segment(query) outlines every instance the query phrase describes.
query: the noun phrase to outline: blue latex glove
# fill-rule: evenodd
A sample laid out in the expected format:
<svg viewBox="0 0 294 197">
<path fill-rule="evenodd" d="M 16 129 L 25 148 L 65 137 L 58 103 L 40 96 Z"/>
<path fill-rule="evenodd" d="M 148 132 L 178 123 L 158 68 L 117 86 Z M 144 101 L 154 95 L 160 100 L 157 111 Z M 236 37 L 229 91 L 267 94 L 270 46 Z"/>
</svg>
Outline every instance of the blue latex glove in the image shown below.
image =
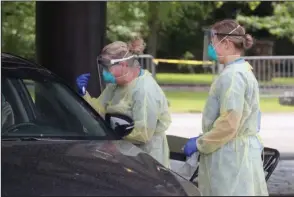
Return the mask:
<svg viewBox="0 0 294 197">
<path fill-rule="evenodd" d="M 199 137 L 193 137 L 195 138 L 190 138 L 186 144 L 185 143 L 184 150 L 184 154 L 189 157 L 194 153 L 198 151 L 197 144 L 196 142 Z"/>
<path fill-rule="evenodd" d="M 82 96 L 84 96 L 86 94 L 86 90 L 90 76 L 90 73 L 86 73 L 84 74 L 83 74 L 79 76 L 76 78 L 76 82 L 78 89 L 79 94 Z"/>
</svg>

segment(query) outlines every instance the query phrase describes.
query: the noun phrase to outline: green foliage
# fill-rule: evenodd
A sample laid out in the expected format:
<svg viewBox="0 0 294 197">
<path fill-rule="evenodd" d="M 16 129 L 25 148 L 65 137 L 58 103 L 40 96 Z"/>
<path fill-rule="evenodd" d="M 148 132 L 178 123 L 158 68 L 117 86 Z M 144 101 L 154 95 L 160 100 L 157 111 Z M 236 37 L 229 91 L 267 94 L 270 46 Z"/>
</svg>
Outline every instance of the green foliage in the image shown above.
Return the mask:
<svg viewBox="0 0 294 197">
<path fill-rule="evenodd" d="M 264 29 L 268 30 L 271 34 L 276 36 L 279 37 L 285 37 L 289 39 L 294 43 L 294 2 L 288 1 L 290 2 L 282 2 L 274 3 L 274 15 L 272 16 L 263 17 L 253 16 L 249 16 L 239 15 L 237 18 L 238 21 L 248 26 L 249 27 L 257 29 L 257 30 Z"/>
<path fill-rule="evenodd" d="M 169 2 L 146 2 L 142 1 L 134 2 L 114 2 L 110 1 L 107 5 L 107 32 L 108 38 L 112 41 L 119 39 L 127 39 L 130 37 L 139 35 L 144 37 L 148 37 L 150 30 L 150 28 L 148 24 L 151 20 L 155 19 L 161 29 L 165 29 L 170 25 L 177 25 L 179 18 L 183 16 L 186 7 L 194 2 L 179 2 L 175 1 Z"/>
<path fill-rule="evenodd" d="M 217 2 L 185 2 L 185 4 L 182 4 L 183 15 L 178 18 L 176 25 L 172 24 L 168 24 L 167 28 L 163 29 L 159 32 L 160 36 L 158 40 L 161 41 L 158 54 L 162 57 L 166 57 L 181 58 L 186 51 L 190 51 L 197 60 L 202 59 L 203 51 L 203 39 L 204 37 L 203 32 L 203 28 L 213 23 L 212 14 L 216 7 L 221 5 Z"/>
<path fill-rule="evenodd" d="M 194 56 L 190 51 L 186 51 L 183 56 L 184 59 L 193 59 L 194 57 Z"/>
<path fill-rule="evenodd" d="M 255 10 L 260 4 L 262 2 L 258 1 L 249 1 L 251 2 L 247 2 L 249 6 L 249 7 L 251 10 Z"/>
<path fill-rule="evenodd" d="M 16 54 L 30 59 L 34 58 L 35 50 L 35 2 L 29 1 L 31 2 L 11 2 L 5 1 L 7 2 L 1 2 L 2 10 L 1 8 L 2 26 L 2 52 L 7 52 Z"/>
<path fill-rule="evenodd" d="M 184 61 L 185 60 L 190 59 L 188 60 L 193 60 L 195 57 L 190 51 L 186 51 L 183 56 Z M 193 68 L 194 67 L 190 65 L 186 65 L 180 64 L 177 66 L 180 71 L 182 68 L 186 68 L 188 67 L 190 73 L 195 73 Z"/>
<path fill-rule="evenodd" d="M 157 46 L 158 55 L 167 57 L 182 58 L 187 50 L 197 59 L 202 59 L 203 33 L 202 28 L 216 21 L 214 14 L 217 9 L 221 9 L 227 2 L 218 1 L 212 2 L 205 1 L 201 2 L 194 1 L 190 2 L 184 1 L 156 2 L 143 1 L 131 2 L 122 2 L 109 1 L 107 4 L 107 36 L 110 41 L 119 40 L 125 41 L 134 36 L 140 35 L 147 41 L 151 34 L 151 28 L 156 29 L 156 33 L 157 39 L 154 39 Z M 29 58 L 34 58 L 35 54 L 35 2 L 31 1 L 23 2 L 12 2 L 6 1 L 1 3 L 2 7 L 1 18 L 2 16 L 2 51 L 17 54 Z M 281 37 L 286 37 L 290 39 L 294 42 L 294 2 L 281 2 L 275 3 L 274 15 L 266 17 L 250 16 L 239 15 L 238 20 L 252 29 L 267 29 L 272 34 Z M 240 2 L 237 5 L 248 5 L 250 10 L 254 10 L 260 5 L 260 1 Z"/>
<path fill-rule="evenodd" d="M 142 31 L 146 30 L 146 2 L 113 2 L 111 1 L 107 3 L 107 36 L 111 41 L 129 38 L 131 36 L 135 36 Z"/>
</svg>

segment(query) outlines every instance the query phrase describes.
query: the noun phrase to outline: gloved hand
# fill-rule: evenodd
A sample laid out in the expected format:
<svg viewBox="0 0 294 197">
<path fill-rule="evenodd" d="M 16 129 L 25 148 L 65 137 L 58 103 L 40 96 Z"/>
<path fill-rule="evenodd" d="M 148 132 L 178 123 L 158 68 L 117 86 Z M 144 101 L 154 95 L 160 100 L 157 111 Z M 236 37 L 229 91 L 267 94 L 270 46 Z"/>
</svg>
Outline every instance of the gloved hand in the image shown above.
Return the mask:
<svg viewBox="0 0 294 197">
<path fill-rule="evenodd" d="M 79 76 L 76 78 L 76 82 L 78 89 L 79 94 L 82 96 L 84 96 L 86 94 L 86 90 L 88 83 L 89 77 L 90 79 L 90 73 L 86 73 L 84 74 L 83 74 Z"/>
<path fill-rule="evenodd" d="M 198 135 L 198 137 L 190 138 L 187 143 L 186 143 L 184 147 L 184 151 L 185 155 L 189 157 L 194 153 L 198 151 L 197 144 L 196 142 L 199 137 Z"/>
</svg>

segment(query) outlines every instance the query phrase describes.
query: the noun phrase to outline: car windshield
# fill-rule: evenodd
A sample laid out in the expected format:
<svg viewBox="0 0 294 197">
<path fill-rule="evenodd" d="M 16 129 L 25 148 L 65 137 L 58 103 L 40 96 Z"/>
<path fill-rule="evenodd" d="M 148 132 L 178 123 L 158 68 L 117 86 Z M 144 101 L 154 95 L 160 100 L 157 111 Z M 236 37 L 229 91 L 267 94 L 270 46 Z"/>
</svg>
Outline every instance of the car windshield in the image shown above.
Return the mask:
<svg viewBox="0 0 294 197">
<path fill-rule="evenodd" d="M 45 137 L 55 137 L 67 139 L 116 139 L 115 135 L 112 130 L 108 127 L 96 111 L 72 90 L 49 72 L 45 70 L 33 68 L 14 69 L 2 67 L 2 89 L 1 93 L 2 129 L 1 128 L 2 137 Z"/>
</svg>

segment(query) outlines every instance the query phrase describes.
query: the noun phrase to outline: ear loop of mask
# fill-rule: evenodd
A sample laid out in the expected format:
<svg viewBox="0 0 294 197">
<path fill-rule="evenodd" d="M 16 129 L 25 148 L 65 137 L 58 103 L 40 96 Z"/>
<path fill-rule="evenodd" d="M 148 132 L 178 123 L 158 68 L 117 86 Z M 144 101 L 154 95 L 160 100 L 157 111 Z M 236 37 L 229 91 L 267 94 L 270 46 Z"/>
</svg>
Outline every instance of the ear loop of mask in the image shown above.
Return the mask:
<svg viewBox="0 0 294 197">
<path fill-rule="evenodd" d="M 215 48 L 224 40 L 231 34 L 235 31 L 241 26 L 239 24 L 237 27 L 227 34 L 230 34 L 226 36 L 219 41 L 214 47 Z M 230 56 L 240 56 L 238 55 L 227 55 Z M 226 57 L 224 56 L 217 56 L 220 57 Z"/>
</svg>

